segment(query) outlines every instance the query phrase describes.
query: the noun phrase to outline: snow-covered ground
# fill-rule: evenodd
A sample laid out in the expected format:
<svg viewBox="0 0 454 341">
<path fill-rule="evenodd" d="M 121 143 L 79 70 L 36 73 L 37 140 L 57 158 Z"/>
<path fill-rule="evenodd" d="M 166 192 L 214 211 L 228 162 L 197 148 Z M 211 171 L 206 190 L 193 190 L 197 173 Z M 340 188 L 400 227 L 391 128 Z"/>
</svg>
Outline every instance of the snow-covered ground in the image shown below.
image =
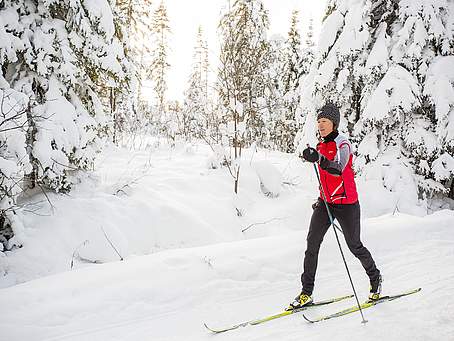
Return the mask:
<svg viewBox="0 0 454 341">
<path fill-rule="evenodd" d="M 5 274 L 1 279 L 0 301 L 2 316 L 0 323 L 0 340 L 213 340 L 328 340 L 454 340 L 454 303 L 451 297 L 454 290 L 454 211 L 444 210 L 425 216 L 416 216 L 392 211 L 397 198 L 382 196 L 373 181 L 359 183 L 363 215 L 362 237 L 384 275 L 384 292 L 390 294 L 421 286 L 421 293 L 366 310 L 365 315 L 370 323 L 362 325 L 358 313 L 310 326 L 299 314 L 214 336 L 203 327 L 204 322 L 213 327 L 222 327 L 279 312 L 300 290 L 299 278 L 312 202 L 316 197 L 316 179 L 310 165 L 304 165 L 292 155 L 262 151 L 245 153 L 240 180 L 240 198 L 233 199 L 233 182 L 226 168 L 210 169 L 206 166 L 211 153 L 207 146 L 181 146 L 174 149 L 150 145 L 147 150 L 134 152 L 123 149 L 109 149 L 104 152 L 95 173 L 82 179 L 81 184 L 67 196 L 48 195 L 53 207 L 40 195 L 30 198 L 29 210 L 21 215 L 25 227 L 17 236 L 24 246 L 0 259 Z M 333 233 L 329 231 L 322 246 L 314 299 L 323 299 L 339 295 L 350 294 L 351 290 Z M 279 170 L 285 183 L 276 199 L 262 195 L 257 174 L 273 174 L 267 162 Z M 368 283 L 365 273 L 343 243 L 352 275 L 361 299 L 367 297 Z M 307 315 L 314 316 L 353 305 L 355 300 L 350 300 L 310 310 Z M 240 218 L 236 216 L 234 205 L 240 202 L 246 214 Z M 106 236 L 126 260 L 121 261 Z"/>
</svg>

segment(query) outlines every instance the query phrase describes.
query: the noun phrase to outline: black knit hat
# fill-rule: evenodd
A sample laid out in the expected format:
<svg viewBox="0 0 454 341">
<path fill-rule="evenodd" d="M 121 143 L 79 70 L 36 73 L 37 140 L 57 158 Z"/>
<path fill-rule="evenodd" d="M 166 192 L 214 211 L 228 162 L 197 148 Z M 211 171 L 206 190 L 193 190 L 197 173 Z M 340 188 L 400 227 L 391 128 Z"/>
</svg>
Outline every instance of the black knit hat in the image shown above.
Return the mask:
<svg viewBox="0 0 454 341">
<path fill-rule="evenodd" d="M 333 122 L 335 131 L 338 128 L 340 120 L 340 114 L 339 109 L 335 105 L 331 103 L 327 103 L 319 110 L 317 116 L 317 120 L 321 118 L 325 118 L 330 120 Z"/>
</svg>

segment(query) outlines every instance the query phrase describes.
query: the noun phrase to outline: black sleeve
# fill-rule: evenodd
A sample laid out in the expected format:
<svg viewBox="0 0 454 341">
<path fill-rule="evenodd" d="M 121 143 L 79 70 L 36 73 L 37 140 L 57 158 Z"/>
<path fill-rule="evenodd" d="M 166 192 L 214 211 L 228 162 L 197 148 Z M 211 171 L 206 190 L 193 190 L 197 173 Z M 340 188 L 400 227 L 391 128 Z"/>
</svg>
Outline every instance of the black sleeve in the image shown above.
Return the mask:
<svg viewBox="0 0 454 341">
<path fill-rule="evenodd" d="M 342 170 L 341 165 L 337 162 L 333 161 L 329 161 L 326 157 L 322 156 L 319 163 L 321 168 L 325 170 L 329 173 L 333 175 L 339 176 L 342 174 Z"/>
</svg>

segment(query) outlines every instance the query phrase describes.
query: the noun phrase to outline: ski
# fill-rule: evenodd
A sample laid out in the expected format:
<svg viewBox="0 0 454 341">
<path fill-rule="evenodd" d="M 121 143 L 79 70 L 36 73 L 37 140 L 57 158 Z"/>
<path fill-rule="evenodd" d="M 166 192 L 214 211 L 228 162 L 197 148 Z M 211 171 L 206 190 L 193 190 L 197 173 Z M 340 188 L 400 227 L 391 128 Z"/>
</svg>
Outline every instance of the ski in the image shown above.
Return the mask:
<svg viewBox="0 0 454 341">
<path fill-rule="evenodd" d="M 205 322 L 204 324 L 205 328 L 212 332 L 217 334 L 220 333 L 236 329 L 241 327 L 245 327 L 249 325 L 256 325 L 270 321 L 279 318 L 300 312 L 312 307 L 325 305 L 337 302 L 346 299 L 353 297 L 353 295 L 349 295 L 345 296 L 337 297 L 322 301 L 314 302 L 308 305 L 302 307 L 284 311 L 274 315 L 272 315 L 259 319 L 252 320 L 237 324 L 226 328 L 220 329 L 216 329 L 210 328 Z"/>
<path fill-rule="evenodd" d="M 371 301 L 367 301 L 360 305 L 362 309 L 366 309 L 381 303 L 390 301 L 419 292 L 422 288 L 418 288 L 399 294 L 395 295 L 383 296 L 377 300 Z M 303 314 L 304 319 L 310 323 L 314 323 L 342 316 L 358 311 L 359 311 L 359 307 L 356 305 L 329 315 L 322 316 L 318 318 L 314 319 L 310 319 Z"/>
</svg>

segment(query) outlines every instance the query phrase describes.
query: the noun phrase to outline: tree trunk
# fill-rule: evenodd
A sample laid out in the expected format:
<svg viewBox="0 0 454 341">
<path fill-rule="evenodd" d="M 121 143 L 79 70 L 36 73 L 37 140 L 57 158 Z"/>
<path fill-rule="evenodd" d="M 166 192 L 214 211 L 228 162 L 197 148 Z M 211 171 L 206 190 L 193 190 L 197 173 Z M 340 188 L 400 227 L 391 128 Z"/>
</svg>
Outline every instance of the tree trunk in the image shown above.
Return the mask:
<svg viewBox="0 0 454 341">
<path fill-rule="evenodd" d="M 110 89 L 110 105 L 111 113 L 113 117 L 113 130 L 114 128 L 113 136 L 113 140 L 114 144 L 117 144 L 117 131 L 118 125 L 117 120 L 115 106 L 115 102 L 114 89 L 112 86 Z"/>
<path fill-rule="evenodd" d="M 454 178 L 451 178 L 451 183 L 450 190 L 448 196 L 449 198 L 454 200 Z"/>
</svg>

